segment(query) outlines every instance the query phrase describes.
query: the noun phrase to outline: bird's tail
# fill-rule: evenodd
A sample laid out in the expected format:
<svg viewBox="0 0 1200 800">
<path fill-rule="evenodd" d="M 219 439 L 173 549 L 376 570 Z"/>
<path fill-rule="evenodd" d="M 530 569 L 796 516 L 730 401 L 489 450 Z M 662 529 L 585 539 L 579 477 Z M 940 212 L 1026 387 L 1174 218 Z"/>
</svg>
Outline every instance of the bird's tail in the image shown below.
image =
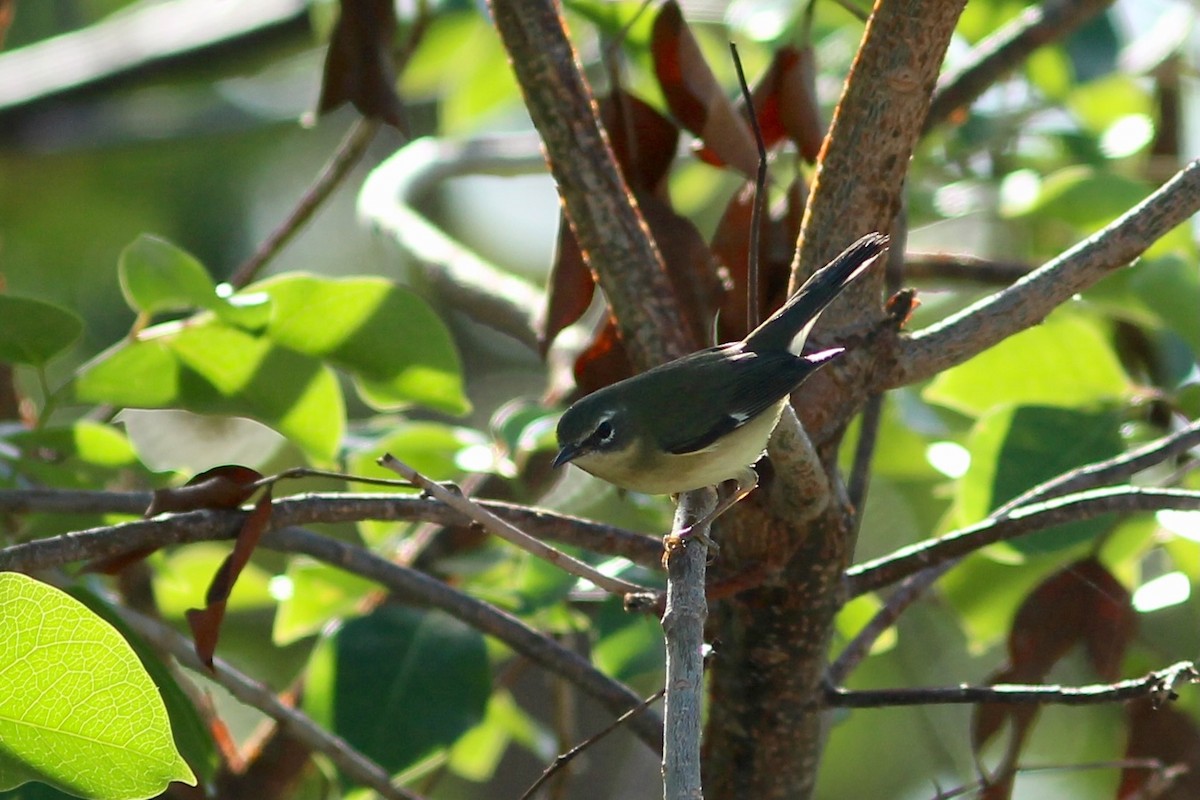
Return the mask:
<svg viewBox="0 0 1200 800">
<path fill-rule="evenodd" d="M 760 353 L 787 350 L 799 353 L 809 332 L 821 313 L 841 292 L 847 285 L 861 274 L 875 257 L 887 247 L 888 237 L 880 233 L 871 233 L 862 237 L 825 266 L 816 271 L 784 305 L 746 337 L 745 342 L 748 350 Z"/>
</svg>

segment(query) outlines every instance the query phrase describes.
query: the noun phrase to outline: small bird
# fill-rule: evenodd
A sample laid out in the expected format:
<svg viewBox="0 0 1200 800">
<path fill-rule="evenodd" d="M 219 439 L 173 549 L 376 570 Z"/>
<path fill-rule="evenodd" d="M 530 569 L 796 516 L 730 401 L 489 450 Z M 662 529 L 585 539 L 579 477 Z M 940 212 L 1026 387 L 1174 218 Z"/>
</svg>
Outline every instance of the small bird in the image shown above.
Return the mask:
<svg viewBox="0 0 1200 800">
<path fill-rule="evenodd" d="M 759 477 L 750 466 L 760 458 L 788 397 L 807 377 L 845 351 L 841 346 L 802 356 L 805 340 L 823 310 L 885 249 L 889 238 L 877 232 L 862 237 L 828 264 L 814 273 L 786 303 L 742 340 L 705 349 L 674 360 L 591 393 L 567 408 L 556 427 L 560 448 L 553 463 L 555 467 L 571 463 L 619 487 L 647 494 L 676 494 L 735 480 L 738 487 L 690 530 L 708 523 L 752 491 Z"/>
</svg>

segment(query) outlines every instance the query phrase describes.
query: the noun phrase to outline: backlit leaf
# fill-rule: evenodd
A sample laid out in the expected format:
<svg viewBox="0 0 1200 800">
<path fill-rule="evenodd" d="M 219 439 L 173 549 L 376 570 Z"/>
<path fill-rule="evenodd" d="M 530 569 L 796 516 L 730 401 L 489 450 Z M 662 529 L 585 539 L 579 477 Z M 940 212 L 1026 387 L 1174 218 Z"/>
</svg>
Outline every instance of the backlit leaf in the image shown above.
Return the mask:
<svg viewBox="0 0 1200 800">
<path fill-rule="evenodd" d="M 130 646 L 109 625 L 67 594 L 18 573 L 0 573 L 0 615 L 6 622 L 0 630 L 0 790 L 12 789 L 30 780 L 44 782 L 83 797 L 122 800 L 159 795 L 172 780 L 195 784 L 195 777 L 173 745 L 169 720 L 161 697 Z"/>
</svg>

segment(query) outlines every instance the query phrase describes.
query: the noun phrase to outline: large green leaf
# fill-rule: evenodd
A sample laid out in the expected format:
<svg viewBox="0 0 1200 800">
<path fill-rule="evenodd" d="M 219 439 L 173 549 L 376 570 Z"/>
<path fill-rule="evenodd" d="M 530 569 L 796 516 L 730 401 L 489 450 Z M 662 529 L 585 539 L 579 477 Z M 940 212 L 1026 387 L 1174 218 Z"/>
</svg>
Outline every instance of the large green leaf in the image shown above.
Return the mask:
<svg viewBox="0 0 1200 800">
<path fill-rule="evenodd" d="M 302 274 L 292 274 L 273 278 L 249 288 L 270 295 L 274 304 L 266 336 L 293 350 L 325 360 L 351 373 L 364 400 L 376 408 L 392 409 L 415 403 L 450 413 L 465 413 L 470 407 L 463 390 L 460 362 L 449 332 L 421 297 L 387 280 L 369 277 L 334 279 Z"/>
<path fill-rule="evenodd" d="M 352 620 L 321 641 L 311 657 L 304 704 L 314 718 L 343 737 L 390 772 L 396 772 L 449 745 L 483 719 L 491 686 L 484 639 L 478 632 L 440 611 L 421 611 L 397 606 L 385 606 L 365 617 Z"/>
<path fill-rule="evenodd" d="M 213 320 L 193 325 L 166 325 L 146 331 L 147 338 L 119 346 L 88 365 L 76 381 L 75 394 L 82 401 L 137 408 L 181 408 L 195 412 L 249 416 L 271 426 L 319 459 L 332 458 L 340 441 L 345 417 L 343 399 L 333 372 L 319 361 Z"/>
<path fill-rule="evenodd" d="M 71 345 L 82 334 L 83 322 L 77 315 L 56 305 L 29 298 L 0 294 L 0 362 L 41 366 Z"/>
<path fill-rule="evenodd" d="M 941 373 L 923 393 L 925 400 L 977 417 L 995 406 L 1023 404 L 1032 405 L 1077 406 L 1111 402 L 1126 398 L 1133 388 L 1114 352 L 1096 325 L 1085 318 L 1066 312 L 1057 312 L 1039 325 L 1015 335 L 963 364 Z"/>
<path fill-rule="evenodd" d="M 220 764 L 211 732 L 192 701 L 180 686 L 175 673 L 164 664 L 160 654 L 121 618 L 107 602 L 83 587 L 73 587 L 68 590 L 71 596 L 84 604 L 87 608 L 113 627 L 131 647 L 154 682 L 164 702 L 175 741 L 181 754 L 193 770 L 199 773 L 202 781 L 211 781 L 215 776 Z"/>
<path fill-rule="evenodd" d="M 980 419 L 973 430 L 968 445 L 971 455 L 971 467 L 959 484 L 957 507 L 960 525 L 979 521 L 992 510 L 1030 488 L 1061 473 L 1094 461 L 1110 458 L 1122 452 L 1123 444 L 1119 431 L 1120 415 L 1109 412 L 1085 412 L 1072 409 L 1035 406 L 1001 408 Z M 1111 528 L 1115 520 L 1110 516 L 1058 526 L 1011 541 L 1012 546 L 1022 552 L 1036 552 L 1063 548 L 1098 536 Z"/>
<path fill-rule="evenodd" d="M 18 573 L 0 573 L 0 617 L 6 621 L 0 632 L 0 789 L 10 789 L 34 779 L 83 797 L 122 800 L 151 797 L 160 793 L 172 780 L 195 784 L 195 777 L 173 745 L 168 717 L 162 700 L 134 652 L 115 630 L 72 597 Z"/>
</svg>

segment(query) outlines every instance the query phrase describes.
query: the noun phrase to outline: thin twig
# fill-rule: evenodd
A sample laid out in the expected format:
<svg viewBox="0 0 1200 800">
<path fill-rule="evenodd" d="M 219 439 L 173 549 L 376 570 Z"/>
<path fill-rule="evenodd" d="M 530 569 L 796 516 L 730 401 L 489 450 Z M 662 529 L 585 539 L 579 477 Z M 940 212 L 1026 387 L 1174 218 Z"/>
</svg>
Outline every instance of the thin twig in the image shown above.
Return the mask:
<svg viewBox="0 0 1200 800">
<path fill-rule="evenodd" d="M 910 252 L 904 258 L 904 276 L 911 280 L 939 280 L 968 281 L 983 284 L 994 284 L 1006 286 L 1025 276 L 1034 269 L 1034 265 L 1025 262 L 992 260 L 961 254 Z"/>
<path fill-rule="evenodd" d="M 251 282 L 265 264 L 281 250 L 293 238 L 360 160 L 381 125 L 378 121 L 362 118 L 354 123 L 332 156 L 286 218 L 260 245 L 252 256 L 235 270 L 228 282 L 236 288 L 242 288 Z"/>
<path fill-rule="evenodd" d="M 759 260 L 762 218 L 766 199 L 766 182 L 768 171 L 767 153 L 751 91 L 746 80 L 741 60 L 735 43 L 731 41 L 729 45 L 743 99 L 757 148 L 758 157 L 751 217 L 747 258 L 747 308 L 746 331 L 754 330 L 759 325 L 760 305 L 760 265 Z"/>
<path fill-rule="evenodd" d="M 632 717 L 648 708 L 664 696 L 666 691 L 665 687 L 646 698 L 636 706 L 623 714 L 599 732 L 584 740 L 567 751 L 561 754 L 544 770 L 542 774 L 522 795 L 518 800 L 529 800 L 542 785 L 559 770 L 563 768 L 571 761 L 624 724 Z"/>
<path fill-rule="evenodd" d="M 1041 685 L 1022 685 L 962 686 L 865 690 L 849 690 L 828 686 L 824 698 L 831 707 L 870 708 L 901 706 L 992 703 L 1052 705 L 1086 705 L 1117 702 L 1146 697 L 1161 701 L 1175 698 L 1178 685 L 1200 682 L 1200 674 L 1195 661 L 1183 661 L 1137 678 L 1106 684 L 1079 686 Z"/>
<path fill-rule="evenodd" d="M 358 546 L 293 527 L 266 532 L 260 546 L 280 552 L 306 555 L 380 584 L 403 602 L 440 609 L 487 635 L 493 636 L 533 662 L 568 679 L 617 715 L 641 700 L 631 690 L 601 673 L 587 660 L 525 624 L 521 620 L 425 574 L 397 565 Z M 126 554 L 141 549 L 231 538 L 240 527 L 245 513 L 198 511 L 86 530 L 15 545 L 0 550 L 0 571 L 32 572 L 76 561 Z M 654 715 L 641 715 L 630 724 L 641 740 L 655 752 L 662 752 L 662 722 Z"/>
<path fill-rule="evenodd" d="M 269 688 L 245 675 L 219 658 L 214 658 L 212 669 L 200 661 L 190 640 L 163 624 L 123 606 L 113 604 L 112 609 L 127 624 L 155 646 L 169 653 L 186 668 L 215 681 L 241 702 L 259 710 L 276 721 L 291 735 L 311 749 L 328 757 L 346 777 L 394 800 L 420 800 L 420 796 L 392 784 L 387 771 L 335 734 L 323 728 L 302 712 L 283 703 Z"/>
<path fill-rule="evenodd" d="M 972 52 L 970 60 L 958 68 L 945 74 L 939 81 L 924 127 L 925 133 L 946 120 L 953 112 L 970 104 L 1001 77 L 1026 60 L 1033 51 L 1048 43 L 1061 40 L 1112 4 L 1113 0 L 1050 0 L 1044 3 L 1031 5 L 1018 17 L 980 42 Z"/>
<path fill-rule="evenodd" d="M 320 523 L 383 521 L 427 522 L 450 526 L 463 524 L 461 513 L 435 499 L 412 495 L 369 493 L 314 492 L 274 500 L 272 518 L 274 527 Z M 624 557 L 642 566 L 661 569 L 662 540 L 613 526 L 523 505 L 491 501 L 477 501 L 497 515 L 537 537 L 558 541 L 607 555 Z M 143 514 L 152 500 L 151 492 L 118 492 L 54 489 L 0 489 L 0 511 L 11 513 L 106 513 Z M 171 515 L 119 524 L 127 544 L 137 540 L 140 545 L 104 555 L 111 556 L 134 549 L 177 544 L 185 530 L 198 524 L 196 518 Z M 240 512 L 211 512 L 201 524 L 209 531 L 236 526 Z M 98 554 L 79 555 L 64 548 L 64 539 L 54 538 L 29 544 L 57 549 L 62 564 L 94 557 Z"/>
<path fill-rule="evenodd" d="M 868 397 L 861 414 L 858 437 L 856 442 L 853 462 L 847 486 L 847 492 L 850 504 L 855 511 L 856 518 L 860 525 L 869 482 L 871 464 L 878 436 L 884 395 L 877 393 Z"/>
<path fill-rule="evenodd" d="M 993 511 L 988 518 L 995 519 L 1007 516 L 1018 507 L 1026 506 L 1036 501 L 1113 483 L 1126 478 L 1200 445 L 1200 422 L 1194 422 L 1180 430 L 1116 457 L 1079 467 L 1036 486 Z M 885 604 L 843 650 L 829 668 L 827 675 L 831 684 L 839 686 L 867 655 L 877 639 L 896 622 L 906 609 L 919 599 L 941 576 L 958 563 L 959 559 L 953 559 L 907 577 L 888 598 Z"/>
<path fill-rule="evenodd" d="M 493 514 L 475 502 L 422 475 L 390 454 L 386 454 L 378 460 L 382 466 L 392 470 L 422 489 L 426 493 L 458 511 L 482 526 L 488 531 L 527 552 L 548 562 L 573 575 L 590 581 L 598 587 L 611 593 L 621 595 L 646 592 L 649 588 L 614 577 L 605 575 L 589 565 L 531 536 L 510 523 Z"/>
<path fill-rule="evenodd" d="M 1039 773 L 1067 771 L 1071 772 L 1092 770 L 1139 769 L 1157 773 L 1164 789 L 1169 787 L 1170 783 L 1189 770 L 1185 764 L 1175 764 L 1169 765 L 1158 759 L 1148 758 L 1131 758 L 1119 760 L 1060 765 L 1033 765 L 1015 766 L 1013 773 L 1027 775 Z M 946 790 L 939 789 L 931 800 L 953 800 L 987 787 L 992 779 L 985 777 L 965 785 Z M 1139 794 L 1135 796 L 1144 800 L 1160 796 L 1152 794 Z M 1128 800 L 1135 800 L 1132 795 Z"/>
<path fill-rule="evenodd" d="M 854 597 L 887 586 L 921 570 L 962 556 L 999 541 L 1005 541 L 1067 522 L 1091 519 L 1109 513 L 1129 513 L 1169 509 L 1200 510 L 1200 492 L 1123 486 L 1075 493 L 1021 508 L 1001 519 L 988 519 L 963 529 L 901 549 L 890 555 L 846 569 L 847 598 Z"/>
<path fill-rule="evenodd" d="M 1126 478 L 1200 445 L 1200 419 L 1177 431 L 1110 459 L 1100 461 L 1072 470 L 1038 485 L 1010 500 L 991 512 L 990 518 L 999 518 L 1010 516 L 1013 511 L 1049 499 L 1113 483 Z"/>
<path fill-rule="evenodd" d="M 966 360 L 1022 330 L 1032 327 L 1063 303 L 1117 269 L 1129 264 L 1160 238 L 1200 210 L 1200 158 L 1189 163 L 1152 194 L 1101 231 L 1084 240 L 1010 286 L 898 342 L 891 368 L 880 370 L 871 379 L 874 388 L 890 388 L 922 381 Z"/>
</svg>

